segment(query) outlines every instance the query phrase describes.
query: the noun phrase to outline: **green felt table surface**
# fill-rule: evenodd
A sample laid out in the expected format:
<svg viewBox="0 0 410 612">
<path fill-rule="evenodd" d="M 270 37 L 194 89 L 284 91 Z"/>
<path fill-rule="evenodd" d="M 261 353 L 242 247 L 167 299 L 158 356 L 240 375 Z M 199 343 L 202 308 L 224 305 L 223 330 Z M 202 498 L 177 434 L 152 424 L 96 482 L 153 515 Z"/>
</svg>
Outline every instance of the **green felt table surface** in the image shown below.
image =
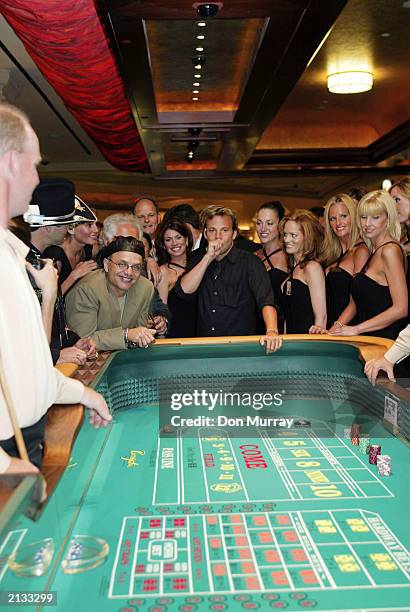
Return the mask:
<svg viewBox="0 0 410 612">
<path fill-rule="evenodd" d="M 0 544 L 0 591 L 47 590 L 57 591 L 57 610 L 143 611 L 280 609 L 355 610 L 410 610 L 409 451 L 404 439 L 389 432 L 378 417 L 383 416 L 385 392 L 373 390 L 363 378 L 361 362 L 354 347 L 320 342 L 305 344 L 300 341 L 274 355 L 265 355 L 262 347 L 249 345 L 166 347 L 116 353 L 94 385 L 106 394 L 115 418 L 107 429 L 96 431 L 85 422 L 75 444 L 69 466 L 40 519 L 36 523 L 17 513 L 10 532 L 3 534 Z M 172 396 L 204 390 L 210 393 L 280 393 L 281 404 L 262 408 L 224 406 L 221 394 L 212 411 L 208 406 L 186 406 L 174 411 L 169 408 Z M 64 574 L 61 564 L 73 534 L 91 535 L 107 541 L 110 552 L 102 565 L 83 573 Z M 27 578 L 16 577 L 6 564 L 11 551 L 44 538 L 53 538 L 56 552 L 44 576 Z M 393 474 L 385 478 L 345 433 L 354 423 L 391 458 Z M 212 420 L 193 426 L 170 425 L 172 417 L 195 418 L 199 415 Z M 409 407 L 401 401 L 399 425 L 405 433 Z M 266 418 L 293 419 L 292 427 L 264 424 Z M 243 427 L 238 426 L 238 419 L 245 419 Z"/>
</svg>

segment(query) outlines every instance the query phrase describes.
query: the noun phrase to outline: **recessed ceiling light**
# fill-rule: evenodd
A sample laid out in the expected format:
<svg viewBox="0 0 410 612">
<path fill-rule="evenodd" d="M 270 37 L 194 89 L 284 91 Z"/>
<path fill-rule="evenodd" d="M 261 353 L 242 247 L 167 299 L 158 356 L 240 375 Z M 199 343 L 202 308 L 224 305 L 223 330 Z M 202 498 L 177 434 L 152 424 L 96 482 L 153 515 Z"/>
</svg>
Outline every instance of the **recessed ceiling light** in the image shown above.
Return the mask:
<svg viewBox="0 0 410 612">
<path fill-rule="evenodd" d="M 199 90 L 195 89 L 194 89 L 192 93 L 197 94 L 199 93 Z"/>
<path fill-rule="evenodd" d="M 200 85 L 200 83 L 198 82 L 193 82 L 193 86 L 195 87 L 199 87 Z"/>
<path fill-rule="evenodd" d="M 196 47 L 196 49 L 194 49 L 198 52 L 200 52 L 204 51 L 204 48 L 202 47 Z"/>
<path fill-rule="evenodd" d="M 206 22 L 199 22 L 196 24 L 200 27 L 204 27 L 206 26 Z"/>
<path fill-rule="evenodd" d="M 200 99 L 197 97 L 192 97 L 193 102 L 194 101 L 198 101 Z"/>
<path fill-rule="evenodd" d="M 197 79 L 201 78 L 201 74 L 199 73 L 195 74 L 194 73 L 194 78 L 198 78 Z"/>
<path fill-rule="evenodd" d="M 404 9 L 405 8 L 410 8 L 410 0 L 405 0 L 407 1 L 404 1 L 402 5 Z"/>
<path fill-rule="evenodd" d="M 198 35 L 195 37 L 199 40 L 202 40 L 206 37 L 203 35 Z"/>
<path fill-rule="evenodd" d="M 390 37 L 391 34 L 388 32 L 383 32 L 382 34 L 381 32 L 381 37 Z"/>
</svg>

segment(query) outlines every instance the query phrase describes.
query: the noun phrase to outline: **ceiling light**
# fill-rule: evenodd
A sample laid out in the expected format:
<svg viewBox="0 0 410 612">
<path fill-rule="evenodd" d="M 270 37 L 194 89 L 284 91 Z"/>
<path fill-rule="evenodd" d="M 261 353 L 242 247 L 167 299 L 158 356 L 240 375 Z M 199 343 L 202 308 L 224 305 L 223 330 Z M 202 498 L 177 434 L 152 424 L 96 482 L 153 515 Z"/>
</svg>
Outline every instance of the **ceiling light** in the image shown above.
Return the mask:
<svg viewBox="0 0 410 612">
<path fill-rule="evenodd" d="M 195 89 L 192 91 L 192 93 L 197 94 L 199 93 L 199 90 Z"/>
<path fill-rule="evenodd" d="M 404 1 L 402 5 L 404 9 L 405 8 L 410 8 L 410 2 L 409 0 L 405 0 L 407 1 Z"/>
<path fill-rule="evenodd" d="M 386 38 L 391 36 L 392 35 L 388 32 L 384 32 L 379 36 Z"/>
<path fill-rule="evenodd" d="M 200 99 L 197 97 L 192 97 L 193 102 L 194 101 L 198 101 Z"/>
<path fill-rule="evenodd" d="M 206 26 L 206 22 L 199 22 L 196 24 L 200 27 L 204 27 Z"/>
<path fill-rule="evenodd" d="M 196 48 L 195 50 L 199 52 L 200 52 L 204 51 L 204 48 L 202 47 L 196 47 Z"/>
<path fill-rule="evenodd" d="M 199 87 L 200 85 L 200 83 L 198 82 L 193 82 L 193 86 L 195 87 Z"/>
<path fill-rule="evenodd" d="M 206 61 L 206 57 L 202 55 L 199 55 L 192 58 L 192 62 L 196 70 L 199 70 L 205 65 Z"/>
<path fill-rule="evenodd" d="M 332 74 L 327 76 L 327 85 L 330 92 L 340 94 L 348 94 L 359 93 L 371 90 L 373 85 L 373 74 L 367 71 L 346 71 Z"/>
<path fill-rule="evenodd" d="M 198 79 L 201 78 L 201 74 L 199 73 L 195 74 L 194 73 L 194 78 Z"/>
<path fill-rule="evenodd" d="M 382 182 L 382 189 L 386 191 L 389 191 L 392 185 L 392 181 L 389 179 L 384 179 Z"/>
<path fill-rule="evenodd" d="M 195 37 L 199 40 L 201 40 L 205 39 L 205 36 L 204 35 L 198 35 Z"/>
</svg>

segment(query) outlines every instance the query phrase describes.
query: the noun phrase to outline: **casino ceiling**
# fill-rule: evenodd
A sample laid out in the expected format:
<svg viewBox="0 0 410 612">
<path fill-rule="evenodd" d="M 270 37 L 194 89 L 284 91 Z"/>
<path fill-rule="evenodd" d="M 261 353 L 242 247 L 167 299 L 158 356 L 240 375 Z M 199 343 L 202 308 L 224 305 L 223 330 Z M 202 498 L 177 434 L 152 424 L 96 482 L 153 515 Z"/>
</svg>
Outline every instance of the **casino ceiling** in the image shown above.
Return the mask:
<svg viewBox="0 0 410 612">
<path fill-rule="evenodd" d="M 72 0 L 0 0 L 1 23 L 0 88 L 3 99 L 26 109 L 40 138 L 44 161 L 43 174 L 65 174 L 96 192 L 111 193 L 114 209 L 138 181 L 171 185 L 182 180 L 205 189 L 211 184 L 223 190 L 260 192 L 320 199 L 352 185 L 369 185 L 410 172 L 410 82 L 407 74 L 410 63 L 410 1 L 396 0 L 235 0 L 214 3 L 216 15 L 203 18 L 196 11 L 198 4 L 187 0 L 77 0 L 74 11 Z M 327 75 L 352 70 L 373 74 L 372 90 L 348 95 L 328 92 Z"/>
</svg>

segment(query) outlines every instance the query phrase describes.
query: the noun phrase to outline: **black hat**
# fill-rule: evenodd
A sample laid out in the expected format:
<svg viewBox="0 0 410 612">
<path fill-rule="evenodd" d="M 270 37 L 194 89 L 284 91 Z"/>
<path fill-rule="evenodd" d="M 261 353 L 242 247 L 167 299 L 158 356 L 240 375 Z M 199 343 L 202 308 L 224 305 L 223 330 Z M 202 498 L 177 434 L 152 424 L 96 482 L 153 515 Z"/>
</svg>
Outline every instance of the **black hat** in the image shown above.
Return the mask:
<svg viewBox="0 0 410 612">
<path fill-rule="evenodd" d="M 24 216 L 25 220 L 33 227 L 51 226 L 69 224 L 75 222 L 75 188 L 73 183 L 69 180 L 62 178 L 49 178 L 42 179 L 32 194 L 32 198 L 28 210 Z"/>
<path fill-rule="evenodd" d="M 140 255 L 144 260 L 145 256 L 145 252 L 143 243 L 133 237 L 125 237 L 119 236 L 108 245 L 102 250 L 103 258 L 108 258 L 117 252 L 124 251 L 132 252 Z"/>
<path fill-rule="evenodd" d="M 76 195 L 75 198 L 75 207 L 74 222 L 92 222 L 97 221 L 97 217 L 91 209 L 80 197 Z"/>
</svg>

